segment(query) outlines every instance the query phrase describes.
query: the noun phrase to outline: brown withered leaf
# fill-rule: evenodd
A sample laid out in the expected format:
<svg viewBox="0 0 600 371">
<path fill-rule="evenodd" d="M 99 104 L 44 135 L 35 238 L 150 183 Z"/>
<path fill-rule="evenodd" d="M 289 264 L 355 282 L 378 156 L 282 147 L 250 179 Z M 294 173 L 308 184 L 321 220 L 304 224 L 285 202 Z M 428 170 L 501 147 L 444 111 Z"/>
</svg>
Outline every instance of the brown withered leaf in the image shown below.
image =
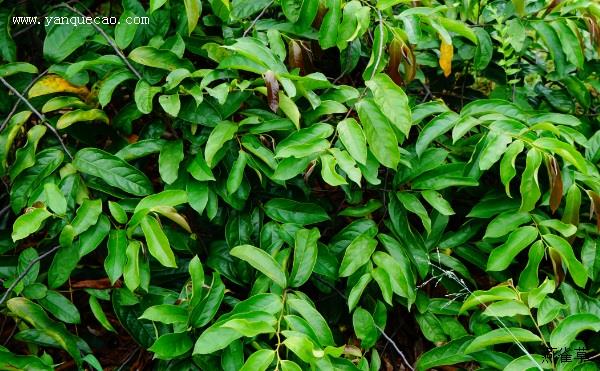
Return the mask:
<svg viewBox="0 0 600 371">
<path fill-rule="evenodd" d="M 563 193 L 563 185 L 561 173 L 560 168 L 557 161 L 555 157 L 551 157 L 547 163 L 547 168 L 549 176 L 550 182 L 550 196 L 549 203 L 553 215 L 560 205 L 562 199 Z"/>
<path fill-rule="evenodd" d="M 411 82 L 415 78 L 416 74 L 417 66 L 416 57 L 411 47 L 404 45 L 402 49 L 405 59 L 404 63 L 405 75 L 405 80 L 407 84 Z"/>
<path fill-rule="evenodd" d="M 265 84 L 267 88 L 267 98 L 269 107 L 273 112 L 277 112 L 279 105 L 279 84 L 273 71 L 270 70 L 265 73 L 264 78 Z"/>
<path fill-rule="evenodd" d="M 592 214 L 595 214 L 597 225 L 598 230 L 600 230 L 600 195 L 592 191 L 588 191 L 588 196 L 589 196 L 591 200 L 590 213 L 590 219 L 592 216 Z"/>
<path fill-rule="evenodd" d="M 290 70 L 296 69 L 296 68 L 300 69 L 300 75 L 304 75 L 305 70 L 305 66 L 304 61 L 302 48 L 300 44 L 294 40 L 291 40 L 288 44 L 288 66 Z"/>
<path fill-rule="evenodd" d="M 559 253 L 552 248 L 550 248 L 549 253 L 552 264 L 555 277 L 556 284 L 558 285 L 563 281 L 565 277 L 565 273 L 562 267 L 562 260 Z"/>
<path fill-rule="evenodd" d="M 402 60 L 402 46 L 401 41 L 399 41 L 395 37 L 389 45 L 388 49 L 389 59 L 387 72 L 390 77 L 397 85 L 401 86 L 404 84 L 404 80 L 399 72 L 399 67 Z"/>
</svg>

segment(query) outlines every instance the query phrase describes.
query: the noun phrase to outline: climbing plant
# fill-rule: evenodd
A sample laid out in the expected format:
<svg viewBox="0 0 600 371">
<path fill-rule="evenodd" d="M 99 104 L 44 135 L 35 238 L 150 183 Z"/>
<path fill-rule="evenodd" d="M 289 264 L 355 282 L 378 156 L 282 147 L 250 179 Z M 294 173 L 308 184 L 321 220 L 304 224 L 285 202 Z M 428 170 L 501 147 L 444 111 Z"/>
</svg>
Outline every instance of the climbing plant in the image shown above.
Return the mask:
<svg viewBox="0 0 600 371">
<path fill-rule="evenodd" d="M 597 370 L 600 350 L 600 119 L 600 4 L 591 0 L 445 0 L 135 0 L 14 2 L 0 1 L 0 280 L 0 370 L 82 369 L 321 370 L 485 369 Z"/>
</svg>

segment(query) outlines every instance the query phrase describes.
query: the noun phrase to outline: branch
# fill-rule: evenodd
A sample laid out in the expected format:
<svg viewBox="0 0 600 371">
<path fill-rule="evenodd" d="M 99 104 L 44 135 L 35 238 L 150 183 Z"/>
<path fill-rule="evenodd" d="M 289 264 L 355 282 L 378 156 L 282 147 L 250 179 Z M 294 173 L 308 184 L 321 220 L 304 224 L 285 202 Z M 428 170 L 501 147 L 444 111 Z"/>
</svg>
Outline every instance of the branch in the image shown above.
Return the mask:
<svg viewBox="0 0 600 371">
<path fill-rule="evenodd" d="M 142 78 L 141 74 L 134 68 L 115 42 L 104 30 L 94 23 L 92 22 L 91 24 L 105 39 L 123 61 L 126 65 L 135 75 L 140 81 Z M 71 6 L 65 3 L 58 5 L 66 8 L 82 17 L 87 17 L 83 13 Z"/>
<path fill-rule="evenodd" d="M 72 161 L 73 157 L 67 148 L 60 135 L 53 126 L 48 123 L 44 115 L 39 112 L 30 102 L 2 77 L 0 77 L 0 81 L 16 96 L 24 103 L 28 106 L 28 107 L 41 121 L 57 138 L 65 151 Z"/>
<path fill-rule="evenodd" d="M 379 326 L 375 325 L 375 326 L 380 332 L 385 339 L 393 346 L 396 351 L 400 356 L 407 367 L 412 371 L 414 371 L 414 369 L 410 364 L 406 358 L 404 354 L 398 347 L 395 343 Z"/>
<path fill-rule="evenodd" d="M 17 100 L 3 122 L 0 126 L 0 132 L 4 129 L 11 117 L 13 116 L 22 100 Z M 23 91 L 22 94 L 26 94 L 33 85 L 34 84 L 49 71 L 47 69 L 33 79 Z"/>
<path fill-rule="evenodd" d="M 57 245 L 30 262 L 23 272 L 17 277 L 9 287 L 0 300 L 0 305 L 2 305 L 10 293 L 16 286 L 26 275 L 33 266 L 44 258 L 59 249 L 60 245 Z"/>
<path fill-rule="evenodd" d="M 249 31 L 253 28 L 260 18 L 262 18 L 262 17 L 268 9 L 273 3 L 273 1 L 272 1 L 268 4 L 264 7 L 264 8 L 253 21 L 250 25 L 244 32 L 242 36 L 242 37 L 246 37 Z"/>
</svg>

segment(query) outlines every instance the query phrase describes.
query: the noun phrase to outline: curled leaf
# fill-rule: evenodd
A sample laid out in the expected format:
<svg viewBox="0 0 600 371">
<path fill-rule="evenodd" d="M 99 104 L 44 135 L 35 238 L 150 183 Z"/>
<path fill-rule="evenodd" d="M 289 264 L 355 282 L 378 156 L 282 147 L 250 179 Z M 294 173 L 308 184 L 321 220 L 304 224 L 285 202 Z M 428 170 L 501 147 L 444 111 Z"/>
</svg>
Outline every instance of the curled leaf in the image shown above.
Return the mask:
<svg viewBox="0 0 600 371">
<path fill-rule="evenodd" d="M 550 198 L 549 202 L 552 213 L 555 213 L 559 206 L 561 202 L 563 193 L 563 185 L 561 173 L 558 163 L 555 157 L 551 157 L 547 164 L 547 168 L 549 176 L 550 182 Z"/>
<path fill-rule="evenodd" d="M 279 84 L 277 80 L 273 71 L 269 70 L 265 73 L 264 78 L 265 84 L 267 88 L 267 97 L 269 108 L 274 112 L 278 111 L 279 105 Z"/>
<path fill-rule="evenodd" d="M 453 45 L 447 43 L 443 40 L 441 40 L 440 51 L 439 63 L 444 73 L 444 76 L 447 77 L 451 74 L 451 64 L 453 56 Z"/>
</svg>

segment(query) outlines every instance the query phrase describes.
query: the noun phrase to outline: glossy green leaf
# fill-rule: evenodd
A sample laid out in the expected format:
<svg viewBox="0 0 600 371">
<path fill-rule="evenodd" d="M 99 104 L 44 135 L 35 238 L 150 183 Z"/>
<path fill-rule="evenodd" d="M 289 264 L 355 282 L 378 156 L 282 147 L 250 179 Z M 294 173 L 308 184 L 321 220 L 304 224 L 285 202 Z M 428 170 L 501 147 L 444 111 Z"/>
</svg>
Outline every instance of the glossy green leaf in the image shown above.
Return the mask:
<svg viewBox="0 0 600 371">
<path fill-rule="evenodd" d="M 241 245 L 234 248 L 230 251 L 230 254 L 249 263 L 249 264 L 272 280 L 278 285 L 284 288 L 287 286 L 287 280 L 285 274 L 280 266 L 271 255 L 262 250 L 250 245 Z"/>
</svg>

